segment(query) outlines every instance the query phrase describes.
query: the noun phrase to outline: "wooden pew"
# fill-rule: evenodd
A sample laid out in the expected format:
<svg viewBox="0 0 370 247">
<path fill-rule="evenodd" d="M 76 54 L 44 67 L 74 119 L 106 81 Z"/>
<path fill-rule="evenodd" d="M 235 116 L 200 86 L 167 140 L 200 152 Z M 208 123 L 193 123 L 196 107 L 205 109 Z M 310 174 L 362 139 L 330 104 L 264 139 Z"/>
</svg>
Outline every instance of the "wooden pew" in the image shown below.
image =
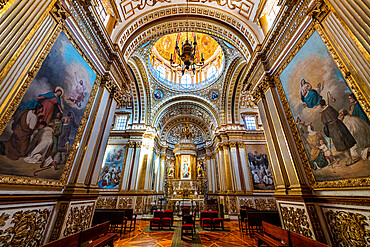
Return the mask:
<svg viewBox="0 0 370 247">
<path fill-rule="evenodd" d="M 320 242 L 316 241 L 312 239 L 296 233 L 292 232 L 290 232 L 290 236 L 291 246 L 296 247 L 329 247 L 329 246 Z"/>
<path fill-rule="evenodd" d="M 124 235 L 127 225 L 127 219 L 125 216 L 125 212 L 124 210 L 116 209 L 111 209 L 107 210 L 103 209 L 98 209 L 96 210 L 95 210 L 93 218 L 92 225 L 95 225 L 103 223 L 107 221 L 111 222 L 110 223 L 111 229 L 120 229 L 120 236 L 122 233 L 122 229 L 124 233 Z"/>
<path fill-rule="evenodd" d="M 277 226 L 281 226 L 280 217 L 278 212 L 276 211 L 247 211 L 247 217 L 246 230 L 249 235 L 250 235 L 254 232 L 261 231 L 262 229 L 262 221 L 264 221 Z"/>
<path fill-rule="evenodd" d="M 73 234 L 67 237 L 54 241 L 44 245 L 42 247 L 79 247 L 79 244 L 80 232 Z"/>
<path fill-rule="evenodd" d="M 274 225 L 268 223 L 264 221 L 262 221 L 262 232 L 256 233 L 255 235 L 258 239 L 258 247 L 260 247 L 263 242 L 269 246 L 271 246 L 279 247 L 286 246 L 289 242 L 289 233 L 288 231 Z"/>
<path fill-rule="evenodd" d="M 108 233 L 109 229 L 109 222 L 105 222 L 105 223 L 100 224 L 90 228 L 81 232 L 79 243 L 80 241 L 80 246 L 88 247 L 109 246 L 113 247 L 113 243 L 115 238 L 117 235 L 116 233 Z"/>
</svg>

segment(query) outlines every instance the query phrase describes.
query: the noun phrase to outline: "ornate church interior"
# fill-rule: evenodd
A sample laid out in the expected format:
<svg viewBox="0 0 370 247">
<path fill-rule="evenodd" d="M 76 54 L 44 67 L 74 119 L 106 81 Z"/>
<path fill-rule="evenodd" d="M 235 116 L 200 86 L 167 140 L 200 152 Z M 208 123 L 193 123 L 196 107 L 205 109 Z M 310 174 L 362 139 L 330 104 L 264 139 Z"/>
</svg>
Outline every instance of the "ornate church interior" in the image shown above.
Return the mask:
<svg viewBox="0 0 370 247">
<path fill-rule="evenodd" d="M 0 246 L 262 246 L 370 246 L 370 37 L 370 3 L 365 0 L 53 0 L 0 0 Z"/>
</svg>

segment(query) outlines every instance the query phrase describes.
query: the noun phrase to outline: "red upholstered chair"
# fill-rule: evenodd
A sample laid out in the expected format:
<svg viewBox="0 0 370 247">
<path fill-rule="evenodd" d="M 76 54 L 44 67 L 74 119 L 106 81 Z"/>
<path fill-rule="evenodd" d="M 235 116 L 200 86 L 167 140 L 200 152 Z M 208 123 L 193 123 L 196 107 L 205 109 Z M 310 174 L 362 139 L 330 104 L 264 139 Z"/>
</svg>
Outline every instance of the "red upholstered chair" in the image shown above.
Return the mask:
<svg viewBox="0 0 370 247">
<path fill-rule="evenodd" d="M 185 205 L 182 209 L 182 215 L 184 216 L 185 215 L 189 215 L 190 213 L 190 207 L 187 207 Z"/>
<path fill-rule="evenodd" d="M 224 222 L 222 218 L 213 218 L 213 225 L 214 229 L 218 228 L 218 227 L 222 228 L 223 231 L 224 229 Z"/>
<path fill-rule="evenodd" d="M 152 227 L 158 227 L 159 230 L 161 227 L 162 220 L 163 216 L 163 211 L 156 211 L 154 212 L 154 216 L 150 221 L 150 229 L 152 229 Z"/>
<path fill-rule="evenodd" d="M 193 234 L 195 229 L 194 226 L 193 218 L 190 214 L 189 216 L 183 216 L 182 222 L 181 233 L 181 238 L 182 240 L 184 235 L 190 235 L 190 233 L 193 240 Z"/>
<path fill-rule="evenodd" d="M 173 226 L 173 210 L 164 210 L 163 217 L 162 221 L 169 218 L 171 221 L 171 226 Z"/>
<path fill-rule="evenodd" d="M 201 225 L 202 228 L 204 229 L 208 227 L 212 230 L 213 226 L 213 221 L 211 215 L 212 217 L 212 211 L 201 211 L 200 221 Z"/>
<path fill-rule="evenodd" d="M 164 229 L 165 227 L 169 227 L 169 229 L 171 229 L 172 223 L 172 219 L 170 218 L 162 218 L 161 223 L 161 229 Z"/>
</svg>

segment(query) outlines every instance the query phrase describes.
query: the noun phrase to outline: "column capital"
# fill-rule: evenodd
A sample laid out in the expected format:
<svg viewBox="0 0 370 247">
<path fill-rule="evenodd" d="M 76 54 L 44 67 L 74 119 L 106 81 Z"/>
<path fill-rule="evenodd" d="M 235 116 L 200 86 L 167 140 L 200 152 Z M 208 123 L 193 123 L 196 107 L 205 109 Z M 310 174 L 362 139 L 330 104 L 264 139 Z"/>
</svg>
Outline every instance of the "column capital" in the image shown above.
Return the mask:
<svg viewBox="0 0 370 247">
<path fill-rule="evenodd" d="M 230 142 L 229 144 L 230 148 L 236 148 L 236 144 L 238 143 L 235 142 Z"/>
<path fill-rule="evenodd" d="M 245 146 L 244 142 L 238 142 L 238 147 L 241 148 L 245 148 Z"/>
</svg>

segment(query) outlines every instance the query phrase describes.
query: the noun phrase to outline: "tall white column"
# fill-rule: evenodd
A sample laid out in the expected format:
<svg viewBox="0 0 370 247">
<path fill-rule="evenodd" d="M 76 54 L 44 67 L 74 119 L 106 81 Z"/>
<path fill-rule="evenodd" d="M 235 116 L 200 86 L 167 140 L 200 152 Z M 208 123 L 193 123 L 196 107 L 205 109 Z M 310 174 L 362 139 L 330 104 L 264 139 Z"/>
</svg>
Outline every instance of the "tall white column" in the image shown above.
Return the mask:
<svg viewBox="0 0 370 247">
<path fill-rule="evenodd" d="M 253 182 L 252 184 L 250 169 L 247 154 L 244 143 L 238 143 L 238 146 L 241 160 L 241 164 L 244 180 L 245 185 L 246 187 L 246 191 L 252 191 L 253 189 Z"/>
<path fill-rule="evenodd" d="M 137 142 L 136 145 L 136 150 L 135 154 L 133 167 L 133 171 L 131 175 L 131 179 L 130 190 L 135 190 L 137 182 L 138 182 L 137 179 L 138 168 L 140 159 L 141 149 L 141 142 Z"/>
<path fill-rule="evenodd" d="M 207 172 L 208 186 L 208 190 L 209 192 L 213 191 L 213 182 L 212 171 L 211 158 L 210 156 L 206 156 L 206 164 Z"/>
<path fill-rule="evenodd" d="M 234 173 L 233 171 L 234 176 L 233 177 L 235 182 L 235 186 L 236 190 L 242 190 L 241 183 L 241 179 L 239 169 L 239 164 L 238 160 L 236 147 L 236 143 L 230 143 L 230 150 L 232 163 L 233 169 Z"/>
<path fill-rule="evenodd" d="M 159 192 L 162 193 L 163 193 L 164 187 L 165 169 L 165 163 L 166 157 L 165 155 L 161 155 L 160 158 L 160 165 L 161 173 L 159 185 Z"/>
<path fill-rule="evenodd" d="M 131 171 L 132 167 L 132 163 L 135 146 L 136 145 L 132 142 L 131 141 L 128 145 L 127 157 L 126 162 L 124 165 L 124 167 L 123 172 L 124 170 L 122 182 L 120 188 L 120 190 L 129 190 L 128 186 L 129 184 L 129 178 Z"/>
</svg>

